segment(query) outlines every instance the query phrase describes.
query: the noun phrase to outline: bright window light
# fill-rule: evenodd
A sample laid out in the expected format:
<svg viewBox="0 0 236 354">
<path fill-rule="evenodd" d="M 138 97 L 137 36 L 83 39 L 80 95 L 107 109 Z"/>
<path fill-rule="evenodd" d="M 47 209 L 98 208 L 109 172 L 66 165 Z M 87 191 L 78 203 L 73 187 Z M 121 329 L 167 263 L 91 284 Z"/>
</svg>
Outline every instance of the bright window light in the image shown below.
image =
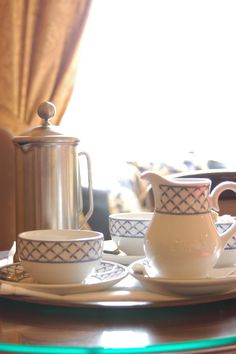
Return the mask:
<svg viewBox="0 0 236 354">
<path fill-rule="evenodd" d="M 159 163 L 164 161 L 176 163 L 184 159 L 191 150 L 204 168 L 209 159 L 224 162 L 229 168 L 236 167 L 235 146 L 236 87 L 236 2 L 232 0 L 93 0 L 90 13 L 85 29 L 79 55 L 79 67 L 76 85 L 72 99 L 61 125 L 69 129 L 80 138 L 82 144 L 101 169 L 112 161 L 141 161 Z"/>
</svg>

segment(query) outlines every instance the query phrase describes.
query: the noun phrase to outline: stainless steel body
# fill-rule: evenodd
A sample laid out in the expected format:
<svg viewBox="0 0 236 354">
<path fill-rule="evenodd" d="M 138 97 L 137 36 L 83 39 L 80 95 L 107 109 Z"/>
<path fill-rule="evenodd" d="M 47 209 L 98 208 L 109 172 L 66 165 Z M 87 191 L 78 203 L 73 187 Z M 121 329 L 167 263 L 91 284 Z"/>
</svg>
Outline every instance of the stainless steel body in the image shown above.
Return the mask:
<svg viewBox="0 0 236 354">
<path fill-rule="evenodd" d="M 78 149 L 79 139 L 56 134 L 46 125 L 36 129 L 28 136 L 23 136 L 15 137 L 14 141 L 16 148 L 16 190 L 17 194 L 16 209 L 17 234 L 24 231 L 42 229 L 77 229 L 82 227 L 80 218 L 83 208 L 82 190 L 80 174 L 79 155 L 84 155 L 87 161 L 88 176 L 90 195 L 90 208 L 84 219 L 86 222 L 92 214 L 93 210 L 92 185 L 90 160 L 88 154 L 84 152 L 78 153 Z"/>
</svg>

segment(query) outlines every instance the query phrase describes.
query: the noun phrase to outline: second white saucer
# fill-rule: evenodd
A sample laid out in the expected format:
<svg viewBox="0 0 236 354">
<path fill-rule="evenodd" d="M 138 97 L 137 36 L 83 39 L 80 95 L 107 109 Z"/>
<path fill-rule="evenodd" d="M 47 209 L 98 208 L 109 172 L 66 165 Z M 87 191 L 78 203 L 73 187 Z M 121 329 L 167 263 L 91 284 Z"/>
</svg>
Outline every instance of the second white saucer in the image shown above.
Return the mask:
<svg viewBox="0 0 236 354">
<path fill-rule="evenodd" d="M 171 294 L 189 296 L 196 296 L 210 294 L 215 294 L 224 293 L 236 288 L 236 267 L 234 268 L 230 267 L 229 269 L 225 268 L 215 269 L 213 270 L 212 274 L 207 277 L 203 278 L 193 279 L 172 279 L 161 277 L 151 275 L 152 271 L 147 259 L 143 259 L 133 262 L 128 268 L 130 274 L 135 278 L 140 281 L 143 287 L 150 291 L 162 294 Z"/>
</svg>

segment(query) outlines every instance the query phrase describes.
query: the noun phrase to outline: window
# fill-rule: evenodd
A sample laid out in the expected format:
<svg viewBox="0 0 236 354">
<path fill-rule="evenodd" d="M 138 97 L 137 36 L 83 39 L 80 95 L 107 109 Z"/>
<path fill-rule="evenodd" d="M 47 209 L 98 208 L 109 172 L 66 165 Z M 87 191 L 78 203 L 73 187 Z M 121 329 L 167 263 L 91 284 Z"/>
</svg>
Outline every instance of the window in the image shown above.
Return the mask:
<svg viewBox="0 0 236 354">
<path fill-rule="evenodd" d="M 80 50 L 78 77 L 75 90 L 69 107 L 61 126 L 69 128 L 80 138 L 82 146 L 91 154 L 97 180 L 106 182 L 105 175 L 109 169 L 115 174 L 120 172 L 118 162 L 130 160 L 156 163 L 165 162 L 178 164 L 185 159 L 189 152 L 194 152 L 196 158 L 204 168 L 209 160 L 216 160 L 224 163 L 228 168 L 236 167 L 235 146 L 236 87 L 236 2 L 232 0 L 95 0 L 92 4 L 90 14 L 86 25 Z"/>
</svg>

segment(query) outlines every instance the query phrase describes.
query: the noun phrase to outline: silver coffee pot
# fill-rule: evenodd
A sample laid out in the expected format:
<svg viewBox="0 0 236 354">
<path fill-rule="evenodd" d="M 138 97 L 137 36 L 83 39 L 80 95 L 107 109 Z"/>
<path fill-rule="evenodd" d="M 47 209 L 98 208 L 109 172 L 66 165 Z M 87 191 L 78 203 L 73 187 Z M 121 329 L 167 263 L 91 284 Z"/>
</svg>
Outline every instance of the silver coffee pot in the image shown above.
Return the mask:
<svg viewBox="0 0 236 354">
<path fill-rule="evenodd" d="M 57 128 L 48 121 L 55 115 L 56 110 L 54 105 L 49 102 L 43 102 L 38 109 L 38 114 L 43 121 L 43 123 L 21 135 L 13 138 L 16 149 L 16 224 L 17 234 L 23 231 L 42 229 L 79 229 L 88 221 L 93 212 L 93 192 L 92 187 L 91 164 L 89 156 L 86 152 L 77 152 L 79 142 L 79 138 L 66 136 L 59 132 Z M 80 168 L 80 157 L 85 156 L 87 169 L 89 196 L 89 208 L 86 214 L 83 214 L 83 203 Z"/>
</svg>

